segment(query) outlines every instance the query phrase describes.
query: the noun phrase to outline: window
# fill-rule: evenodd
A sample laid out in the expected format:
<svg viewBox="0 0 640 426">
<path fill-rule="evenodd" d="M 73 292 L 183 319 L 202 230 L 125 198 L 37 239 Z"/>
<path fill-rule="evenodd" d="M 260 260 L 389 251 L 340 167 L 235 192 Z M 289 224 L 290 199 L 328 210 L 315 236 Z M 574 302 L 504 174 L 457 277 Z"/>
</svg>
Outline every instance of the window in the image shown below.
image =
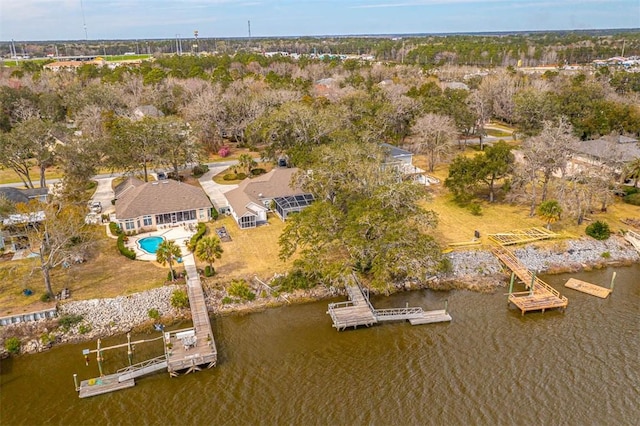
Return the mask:
<svg viewBox="0 0 640 426">
<path fill-rule="evenodd" d="M 240 220 L 239 224 L 241 229 L 256 227 L 256 216 L 252 215 L 250 216 L 244 216 L 240 218 Z"/>
<path fill-rule="evenodd" d="M 136 229 L 135 228 L 134 219 L 126 219 L 124 223 L 124 229 L 127 231 Z"/>
<path fill-rule="evenodd" d="M 151 216 L 147 215 L 148 216 L 143 216 L 143 222 L 144 226 L 151 226 L 152 224 L 152 220 Z"/>
</svg>

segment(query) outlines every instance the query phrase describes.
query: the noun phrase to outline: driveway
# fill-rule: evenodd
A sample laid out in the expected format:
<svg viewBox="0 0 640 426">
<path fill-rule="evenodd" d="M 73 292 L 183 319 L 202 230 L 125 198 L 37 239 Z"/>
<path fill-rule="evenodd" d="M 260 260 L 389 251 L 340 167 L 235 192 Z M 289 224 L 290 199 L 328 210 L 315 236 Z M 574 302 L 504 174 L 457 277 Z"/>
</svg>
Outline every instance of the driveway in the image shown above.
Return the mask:
<svg viewBox="0 0 640 426">
<path fill-rule="evenodd" d="M 209 197 L 217 210 L 228 205 L 224 194 L 238 187 L 237 184 L 222 185 L 217 183 L 212 180 L 212 177 L 222 172 L 231 166 L 237 164 L 237 161 L 227 161 L 229 162 L 217 163 L 212 163 L 208 164 L 209 168 L 209 171 L 200 177 L 199 181 L 204 191 Z"/>
<path fill-rule="evenodd" d="M 115 212 L 115 208 L 112 204 L 111 201 L 115 196 L 114 192 L 112 188 L 112 183 L 115 177 L 111 176 L 107 176 L 105 177 L 96 177 L 95 179 L 98 184 L 95 192 L 92 197 L 91 202 L 100 202 L 102 206 L 102 213 L 107 214 Z"/>
</svg>

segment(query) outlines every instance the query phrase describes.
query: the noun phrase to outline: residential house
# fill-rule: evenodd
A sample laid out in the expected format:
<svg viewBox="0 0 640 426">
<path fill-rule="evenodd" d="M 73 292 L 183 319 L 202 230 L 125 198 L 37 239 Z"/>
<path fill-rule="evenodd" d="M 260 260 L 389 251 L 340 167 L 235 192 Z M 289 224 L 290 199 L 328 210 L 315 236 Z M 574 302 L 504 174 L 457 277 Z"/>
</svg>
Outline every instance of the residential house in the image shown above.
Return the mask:
<svg viewBox="0 0 640 426">
<path fill-rule="evenodd" d="M 28 247 L 28 243 L 26 235 L 26 228 L 44 219 L 44 212 L 39 212 L 36 214 L 29 215 L 21 214 L 13 214 L 2 218 L 2 229 L 0 232 L 0 249 L 13 252 Z M 48 188 L 36 188 L 22 189 L 10 187 L 0 188 L 0 197 L 5 198 L 13 204 L 23 203 L 27 203 L 33 200 L 38 200 L 43 202 L 47 201 L 48 192 Z"/>
<path fill-rule="evenodd" d="M 640 145 L 637 139 L 621 135 L 613 137 L 605 137 L 598 139 L 577 142 L 575 146 L 575 153 L 569 168 L 570 173 L 581 169 L 585 167 L 600 167 L 604 166 L 613 168 L 616 172 L 620 172 L 624 164 L 640 157 Z"/>
<path fill-rule="evenodd" d="M 205 222 L 211 219 L 212 204 L 207 195 L 201 188 L 172 180 L 153 181 L 145 183 L 132 177 L 123 185 L 118 187 L 116 192 L 115 213 L 117 222 L 123 231 L 135 233 L 200 222 Z"/>
<path fill-rule="evenodd" d="M 293 175 L 297 172 L 298 168 L 289 168 L 279 167 L 263 175 L 250 179 L 246 179 L 235 189 L 225 193 L 228 211 L 238 224 L 241 229 L 252 228 L 267 222 L 267 213 L 272 207 L 276 214 L 284 221 L 290 213 L 301 211 L 313 202 L 314 198 L 311 194 L 305 193 L 301 189 L 291 185 Z"/>
</svg>

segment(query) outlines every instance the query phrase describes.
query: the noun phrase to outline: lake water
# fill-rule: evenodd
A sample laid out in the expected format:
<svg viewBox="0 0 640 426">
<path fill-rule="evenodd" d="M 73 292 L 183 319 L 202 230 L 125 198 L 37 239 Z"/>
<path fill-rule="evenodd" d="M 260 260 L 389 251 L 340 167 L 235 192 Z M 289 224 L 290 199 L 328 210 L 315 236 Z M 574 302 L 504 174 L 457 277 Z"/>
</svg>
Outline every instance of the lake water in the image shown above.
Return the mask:
<svg viewBox="0 0 640 426">
<path fill-rule="evenodd" d="M 208 424 L 350 424 L 438 424 L 456 425 L 479 424 L 638 425 L 640 421 L 640 265 L 619 268 L 614 293 L 604 300 L 563 288 L 562 284 L 571 276 L 608 287 L 613 269 L 544 278 L 570 299 L 567 312 L 530 313 L 523 316 L 514 308 L 508 309 L 504 289 L 490 295 L 457 290 L 446 292 L 419 291 L 371 300 L 376 307 L 422 306 L 427 309 L 441 309 L 448 298 L 452 323 L 414 326 L 402 322 L 337 333 L 326 313 L 327 301 L 278 308 L 248 315 L 213 318 L 212 323 L 219 352 L 219 365 L 213 369 L 175 378 L 162 373 L 138 379 L 135 387 L 118 392 L 80 400 L 74 389 L 73 372 L 82 380 L 99 375 L 94 356 L 85 367 L 82 348 L 95 348 L 95 342 L 58 347 L 45 353 L 1 361 L 0 425 L 29 424 L 137 424 L 161 425 Z M 105 352 L 105 373 L 111 373 L 127 364 L 126 349 Z M 162 351 L 161 344 L 138 344 L 134 362 L 153 357 Z M 124 336 L 105 340 L 105 345 L 126 342 Z"/>
</svg>

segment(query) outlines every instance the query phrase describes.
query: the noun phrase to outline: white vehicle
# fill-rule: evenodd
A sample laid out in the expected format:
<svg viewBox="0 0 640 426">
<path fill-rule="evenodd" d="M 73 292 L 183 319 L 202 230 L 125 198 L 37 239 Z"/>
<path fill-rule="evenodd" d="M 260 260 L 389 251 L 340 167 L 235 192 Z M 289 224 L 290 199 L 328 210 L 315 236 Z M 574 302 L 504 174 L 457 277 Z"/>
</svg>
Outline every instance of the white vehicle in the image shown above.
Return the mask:
<svg viewBox="0 0 640 426">
<path fill-rule="evenodd" d="M 101 202 L 97 201 L 93 201 L 90 206 L 90 210 L 95 213 L 101 213 L 102 211 L 102 207 Z"/>
</svg>

